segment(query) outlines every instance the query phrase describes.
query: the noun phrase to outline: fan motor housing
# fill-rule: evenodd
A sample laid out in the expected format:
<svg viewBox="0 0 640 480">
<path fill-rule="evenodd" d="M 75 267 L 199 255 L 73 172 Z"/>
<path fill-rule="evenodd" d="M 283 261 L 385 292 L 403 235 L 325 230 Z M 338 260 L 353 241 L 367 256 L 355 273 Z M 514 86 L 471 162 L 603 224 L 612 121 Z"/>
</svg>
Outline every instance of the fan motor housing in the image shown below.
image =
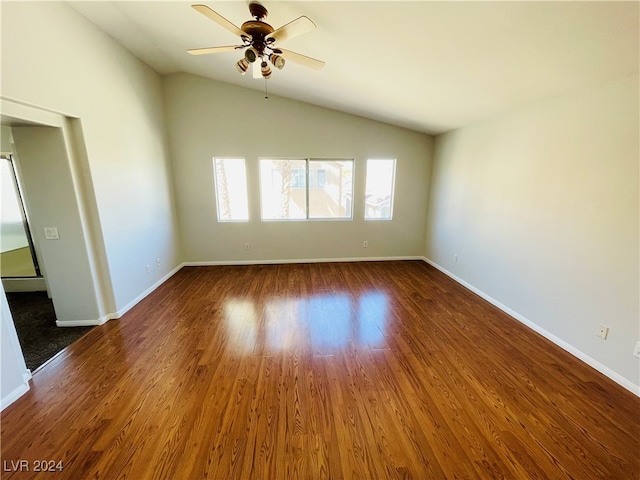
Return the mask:
<svg viewBox="0 0 640 480">
<path fill-rule="evenodd" d="M 252 37 L 251 45 L 257 50 L 259 56 L 263 56 L 266 46 L 265 37 L 274 31 L 272 26 L 264 22 L 257 20 L 243 22 L 241 30 Z"/>
<path fill-rule="evenodd" d="M 250 35 L 254 38 L 263 38 L 265 37 L 274 31 L 272 26 L 264 22 L 256 20 L 251 20 L 243 23 L 241 29 L 246 33 Z"/>
</svg>

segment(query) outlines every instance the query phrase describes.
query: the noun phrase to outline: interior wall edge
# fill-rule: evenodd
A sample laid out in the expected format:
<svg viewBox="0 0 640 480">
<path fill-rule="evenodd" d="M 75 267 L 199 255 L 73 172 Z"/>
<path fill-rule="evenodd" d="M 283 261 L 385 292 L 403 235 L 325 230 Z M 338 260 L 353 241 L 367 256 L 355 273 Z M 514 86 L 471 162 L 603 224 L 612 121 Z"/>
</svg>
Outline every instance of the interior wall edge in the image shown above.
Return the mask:
<svg viewBox="0 0 640 480">
<path fill-rule="evenodd" d="M 498 308 L 513 318 L 547 339 L 567 352 L 585 363 L 639 397 L 640 397 L 640 385 L 637 385 L 568 343 L 546 330 L 517 312 L 503 304 L 468 282 L 457 276 L 435 262 L 426 257 L 422 257 L 424 261 L 440 271 L 464 287 L 471 291 Z"/>
<path fill-rule="evenodd" d="M 115 303 L 111 273 L 106 251 L 99 211 L 87 151 L 81 119 L 66 116 L 64 120 L 65 124 L 63 131 L 69 154 L 72 179 L 76 189 L 76 195 L 78 206 L 81 212 L 81 221 L 86 239 L 86 245 L 89 255 L 90 269 L 93 281 L 96 287 L 97 298 L 101 316 L 116 308 Z"/>
</svg>

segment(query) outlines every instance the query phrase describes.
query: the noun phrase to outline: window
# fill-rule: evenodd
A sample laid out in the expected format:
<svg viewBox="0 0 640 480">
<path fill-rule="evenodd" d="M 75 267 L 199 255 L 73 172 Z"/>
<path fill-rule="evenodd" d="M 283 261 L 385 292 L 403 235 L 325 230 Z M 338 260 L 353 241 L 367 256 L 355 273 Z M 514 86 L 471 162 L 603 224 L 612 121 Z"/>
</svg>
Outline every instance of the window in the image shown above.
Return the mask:
<svg viewBox="0 0 640 480">
<path fill-rule="evenodd" d="M 248 208 L 248 203 L 245 160 L 236 158 L 214 158 L 214 172 L 216 196 L 218 221 L 222 222 L 249 221 Z"/>
<path fill-rule="evenodd" d="M 365 202 L 365 220 L 392 220 L 395 177 L 395 159 L 369 159 L 367 162 L 366 179 Z"/>
<path fill-rule="evenodd" d="M 352 219 L 353 160 L 283 159 L 260 159 L 261 204 L 263 220 L 345 219 Z"/>
</svg>

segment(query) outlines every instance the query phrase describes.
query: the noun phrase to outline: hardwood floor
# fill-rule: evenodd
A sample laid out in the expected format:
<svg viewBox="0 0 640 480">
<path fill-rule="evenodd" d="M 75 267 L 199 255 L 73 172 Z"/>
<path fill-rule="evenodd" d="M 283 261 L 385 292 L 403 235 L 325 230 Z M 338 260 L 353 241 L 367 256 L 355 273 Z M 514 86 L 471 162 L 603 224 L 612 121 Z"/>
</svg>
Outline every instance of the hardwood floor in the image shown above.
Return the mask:
<svg viewBox="0 0 640 480">
<path fill-rule="evenodd" d="M 31 390 L 2 413 L 2 478 L 111 479 L 446 479 L 450 478 L 513 479 L 638 479 L 640 471 L 640 399 L 422 262 L 356 263 L 184 268 L 119 320 L 95 328 L 34 375 Z M 35 473 L 35 461 L 62 462 L 62 471 Z M 30 471 L 13 471 L 23 459 Z"/>
</svg>

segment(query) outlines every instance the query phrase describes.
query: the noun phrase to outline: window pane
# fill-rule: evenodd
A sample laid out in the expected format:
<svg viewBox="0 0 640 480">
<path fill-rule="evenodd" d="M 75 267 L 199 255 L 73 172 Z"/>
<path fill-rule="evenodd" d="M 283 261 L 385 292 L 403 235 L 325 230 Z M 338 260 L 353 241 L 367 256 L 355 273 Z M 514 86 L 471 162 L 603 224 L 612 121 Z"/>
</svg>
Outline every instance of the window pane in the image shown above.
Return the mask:
<svg viewBox="0 0 640 480">
<path fill-rule="evenodd" d="M 214 158 L 214 172 L 215 180 L 218 221 L 222 222 L 233 221 L 248 221 L 248 206 L 245 159 L 236 159 Z"/>
<path fill-rule="evenodd" d="M 309 177 L 315 179 L 315 183 L 309 182 L 309 218 L 352 218 L 353 164 L 352 160 L 335 161 L 331 160 L 309 160 Z"/>
<path fill-rule="evenodd" d="M 306 219 L 306 191 L 305 187 L 306 171 L 306 161 L 291 159 L 260 159 L 261 207 L 263 220 L 281 220 Z"/>
<path fill-rule="evenodd" d="M 377 160 L 367 160 L 366 186 L 365 201 L 365 219 L 374 220 L 390 220 L 392 217 L 395 175 L 395 159 L 391 159 Z"/>
<path fill-rule="evenodd" d="M 291 170 L 291 184 L 292 188 L 305 188 L 306 184 L 306 175 L 304 169 L 295 168 Z"/>
</svg>

